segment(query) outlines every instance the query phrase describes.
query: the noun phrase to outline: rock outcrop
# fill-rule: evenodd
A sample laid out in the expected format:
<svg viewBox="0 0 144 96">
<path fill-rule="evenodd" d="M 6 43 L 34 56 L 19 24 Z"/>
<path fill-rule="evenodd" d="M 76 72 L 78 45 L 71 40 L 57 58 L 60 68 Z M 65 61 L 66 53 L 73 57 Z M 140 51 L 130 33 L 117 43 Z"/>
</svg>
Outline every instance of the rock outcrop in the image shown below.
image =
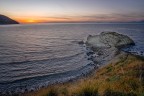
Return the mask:
<svg viewBox="0 0 144 96">
<path fill-rule="evenodd" d="M 17 21 L 13 20 L 10 18 L 6 16 L 2 15 L 0 15 L 0 25 L 5 24 L 19 24 Z"/>
<path fill-rule="evenodd" d="M 90 54 L 90 56 L 91 60 L 95 62 L 96 64 L 98 61 L 99 65 L 100 63 L 104 63 L 111 60 L 113 58 L 117 55 L 123 52 L 119 50 L 122 48 L 130 45 L 134 45 L 135 44 L 133 40 L 127 36 L 125 35 L 120 34 L 115 32 L 103 32 L 99 35 L 97 35 L 93 36 L 89 35 L 86 42 L 87 48 L 91 49 L 92 52 L 89 52 L 94 54 Z"/>
<path fill-rule="evenodd" d="M 93 47 L 97 47 L 95 48 L 100 47 L 105 48 L 114 47 L 118 47 L 116 48 L 120 47 L 119 48 L 129 45 L 134 45 L 134 41 L 127 36 L 125 35 L 119 34 L 115 32 L 103 32 L 99 35 L 93 36 L 89 35 L 87 39 L 87 42 L 86 43 Z"/>
</svg>

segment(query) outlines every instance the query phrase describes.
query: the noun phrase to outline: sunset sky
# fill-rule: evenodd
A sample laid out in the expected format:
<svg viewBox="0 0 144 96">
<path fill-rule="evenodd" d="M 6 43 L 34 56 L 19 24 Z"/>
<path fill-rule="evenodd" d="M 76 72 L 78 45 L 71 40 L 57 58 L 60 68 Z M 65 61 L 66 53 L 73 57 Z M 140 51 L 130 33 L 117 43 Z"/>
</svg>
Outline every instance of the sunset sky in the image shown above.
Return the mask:
<svg viewBox="0 0 144 96">
<path fill-rule="evenodd" d="M 21 23 L 28 23 L 47 22 L 118 22 L 137 21 L 144 20 L 144 0 L 0 0 L 0 14 L 2 14 L 14 19 L 20 22 Z"/>
</svg>

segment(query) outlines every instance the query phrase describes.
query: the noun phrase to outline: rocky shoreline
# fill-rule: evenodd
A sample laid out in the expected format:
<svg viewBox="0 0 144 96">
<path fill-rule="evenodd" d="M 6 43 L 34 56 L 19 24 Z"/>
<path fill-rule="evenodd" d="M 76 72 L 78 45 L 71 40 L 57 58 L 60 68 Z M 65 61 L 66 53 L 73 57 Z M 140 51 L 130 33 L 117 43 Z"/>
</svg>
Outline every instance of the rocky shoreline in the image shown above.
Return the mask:
<svg viewBox="0 0 144 96">
<path fill-rule="evenodd" d="M 105 32 L 95 36 L 90 36 L 88 37 L 86 42 L 81 41 L 78 43 L 86 47 L 87 51 L 88 59 L 94 62 L 93 63 L 93 64 L 97 70 L 94 70 L 90 76 L 90 73 L 87 74 L 87 77 L 83 76 L 81 76 L 81 78 L 73 80 L 75 81 L 73 82 L 69 81 L 62 84 L 57 84 L 50 86 L 46 88 L 43 88 L 37 91 L 25 93 L 24 96 L 41 96 L 54 94 L 54 96 L 88 96 L 86 95 L 81 95 L 84 94 L 101 94 L 96 96 L 138 96 L 135 94 L 142 94 L 140 90 L 140 92 L 136 91 L 133 92 L 129 91 L 125 91 L 124 87 L 126 86 L 124 85 L 129 83 L 126 82 L 133 82 L 134 84 L 138 84 L 142 82 L 143 75 L 143 71 L 134 71 L 136 70 L 135 68 L 142 66 L 143 62 L 144 59 L 138 56 L 132 55 L 129 53 L 122 51 L 121 48 L 126 47 L 130 45 L 134 45 L 134 41 L 127 36 L 113 32 Z M 130 72 L 132 76 L 127 75 L 127 71 L 128 73 Z M 103 38 L 100 37 L 102 36 L 107 37 L 107 39 Z M 137 73 L 139 77 L 134 77 Z M 122 84 L 120 82 L 124 82 L 126 84 Z M 128 89 L 131 89 L 133 87 L 128 87 Z M 140 67 L 140 70 L 142 70 L 143 66 L 142 68 Z M 141 88 L 142 84 L 141 86 L 137 88 Z M 121 89 L 117 89 L 117 87 L 119 88 Z M 64 90 L 64 92 L 62 91 L 60 90 Z M 106 39 L 106 44 L 105 42 Z M 136 67 L 131 67 L 134 66 Z M 124 91 L 120 91 L 123 90 L 124 90 Z M 87 95 L 90 96 L 92 95 Z M 127 88 L 128 85 L 126 87 Z"/>
</svg>

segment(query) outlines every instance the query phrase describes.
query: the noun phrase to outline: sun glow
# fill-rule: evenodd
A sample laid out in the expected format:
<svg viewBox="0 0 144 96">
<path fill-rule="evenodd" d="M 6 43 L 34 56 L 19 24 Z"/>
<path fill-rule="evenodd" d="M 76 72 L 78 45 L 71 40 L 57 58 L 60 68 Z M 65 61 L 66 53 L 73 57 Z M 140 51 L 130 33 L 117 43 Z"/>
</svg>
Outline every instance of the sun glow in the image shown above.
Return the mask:
<svg viewBox="0 0 144 96">
<path fill-rule="evenodd" d="M 12 17 L 15 18 L 13 19 L 21 23 L 36 23 L 39 22 L 35 19 L 32 19 L 20 17 L 16 18 Z"/>
<path fill-rule="evenodd" d="M 32 19 L 28 19 L 27 22 L 30 23 L 35 23 L 36 21 Z"/>
</svg>

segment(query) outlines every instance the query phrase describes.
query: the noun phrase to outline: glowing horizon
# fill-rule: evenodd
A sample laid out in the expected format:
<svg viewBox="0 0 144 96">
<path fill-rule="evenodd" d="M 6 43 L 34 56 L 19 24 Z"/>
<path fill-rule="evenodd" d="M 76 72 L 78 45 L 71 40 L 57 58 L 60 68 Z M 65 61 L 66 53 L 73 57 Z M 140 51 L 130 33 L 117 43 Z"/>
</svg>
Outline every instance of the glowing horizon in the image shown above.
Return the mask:
<svg viewBox="0 0 144 96">
<path fill-rule="evenodd" d="M 0 13 L 9 17 L 21 23 L 32 23 L 51 22 L 120 22 L 137 21 L 144 20 L 144 12 L 143 14 L 144 6 L 144 0 L 120 0 L 94 0 L 28 0 L 30 1 L 22 0 L 1 0 L 0 2 L 1 10 L 0 8 Z"/>
</svg>

